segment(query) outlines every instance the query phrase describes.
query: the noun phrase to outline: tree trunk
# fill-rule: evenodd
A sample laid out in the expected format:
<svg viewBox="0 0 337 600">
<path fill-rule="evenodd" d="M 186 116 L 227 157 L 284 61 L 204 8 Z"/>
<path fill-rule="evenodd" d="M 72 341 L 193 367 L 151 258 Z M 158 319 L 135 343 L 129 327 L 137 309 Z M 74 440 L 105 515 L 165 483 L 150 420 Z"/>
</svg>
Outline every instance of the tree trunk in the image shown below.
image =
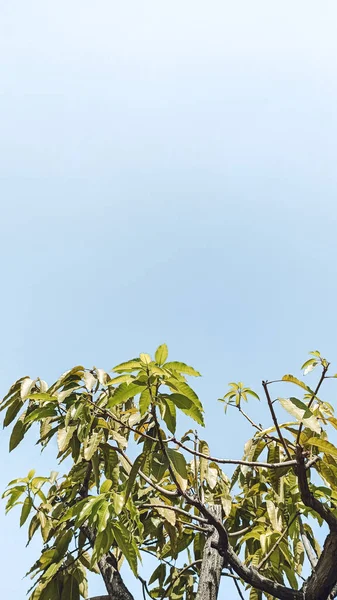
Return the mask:
<svg viewBox="0 0 337 600">
<path fill-rule="evenodd" d="M 218 596 L 221 574 L 224 563 L 224 559 L 215 548 L 212 547 L 212 543 L 217 544 L 219 540 L 219 536 L 217 531 L 213 529 L 205 544 L 203 555 L 196 600 L 217 600 Z M 222 507 L 218 505 L 215 505 L 208 508 L 217 519 L 221 519 Z"/>
<path fill-rule="evenodd" d="M 102 598 L 108 600 L 134 600 L 134 598 L 125 585 L 121 576 L 117 568 L 117 564 L 114 555 L 110 554 L 106 554 L 97 562 L 109 596 L 105 596 L 98 597 L 98 599 Z M 95 539 L 95 533 L 92 528 L 87 525 L 83 525 L 82 529 L 93 548 Z"/>
</svg>

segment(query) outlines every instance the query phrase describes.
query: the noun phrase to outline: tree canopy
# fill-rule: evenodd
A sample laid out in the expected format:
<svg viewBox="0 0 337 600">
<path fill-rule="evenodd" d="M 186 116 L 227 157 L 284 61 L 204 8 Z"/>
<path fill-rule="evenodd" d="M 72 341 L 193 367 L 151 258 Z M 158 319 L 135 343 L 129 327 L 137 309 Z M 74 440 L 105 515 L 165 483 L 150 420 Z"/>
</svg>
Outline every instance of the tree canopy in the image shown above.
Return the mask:
<svg viewBox="0 0 337 600">
<path fill-rule="evenodd" d="M 287 600 L 329 600 L 337 596 L 337 448 L 330 439 L 337 425 L 333 406 L 322 399 L 323 385 L 330 377 L 329 362 L 315 350 L 302 367 L 304 376 L 316 369 L 319 373 L 316 385 L 312 387 L 293 375 L 285 375 L 277 381 L 262 381 L 262 397 L 241 382 L 229 384 L 229 391 L 220 399 L 226 410 L 233 407 L 251 425 L 252 436 L 245 445 L 241 459 L 213 458 L 204 430 L 204 410 L 199 398 L 188 382 L 189 378 L 200 376 L 199 372 L 182 362 L 168 360 L 168 347 L 164 344 L 157 349 L 153 358 L 148 353 L 117 365 L 110 375 L 101 369 L 75 366 L 51 385 L 39 378 L 24 377 L 15 382 L 1 402 L 0 409 L 5 410 L 4 427 L 12 426 L 9 449 L 14 450 L 31 428 L 37 425 L 37 443 L 43 448 L 57 441 L 58 458 L 65 472 L 39 476 L 32 469 L 27 476 L 12 480 L 3 495 L 7 502 L 6 510 L 20 506 L 20 525 L 28 524 L 28 543 L 38 531 L 42 537 L 41 552 L 29 574 L 34 581 L 29 600 L 77 600 L 88 597 L 87 572 L 101 573 L 105 586 L 107 599 L 132 600 L 132 595 L 121 573 L 122 562 L 126 559 L 134 576 L 141 580 L 144 598 L 182 600 L 217 600 L 222 575 L 232 578 L 234 592 L 242 599 L 248 590 L 250 600 L 277 598 Z M 244 404 L 249 402 L 265 401 L 270 415 L 269 427 L 254 422 Z M 138 572 L 143 553 L 153 555 L 158 562 L 154 572 L 145 581 Z M 297 389 L 299 396 L 273 397 L 275 383 Z M 191 420 L 191 429 L 182 435 L 177 435 L 177 417 L 181 411 Z M 290 417 L 285 423 L 279 419 L 281 406 Z M 319 530 L 326 533 L 323 548 L 318 544 Z"/>
</svg>

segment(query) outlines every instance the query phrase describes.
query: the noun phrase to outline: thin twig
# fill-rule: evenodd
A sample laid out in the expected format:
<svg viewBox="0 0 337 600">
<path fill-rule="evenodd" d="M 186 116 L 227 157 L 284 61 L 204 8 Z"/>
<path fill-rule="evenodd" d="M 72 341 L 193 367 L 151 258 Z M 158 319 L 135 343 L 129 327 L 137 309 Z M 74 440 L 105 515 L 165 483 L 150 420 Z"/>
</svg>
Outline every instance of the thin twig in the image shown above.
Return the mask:
<svg viewBox="0 0 337 600">
<path fill-rule="evenodd" d="M 145 591 L 152 600 L 153 598 L 153 597 L 150 592 L 148 588 L 148 586 L 146 580 L 142 578 L 142 577 L 138 575 L 138 578 L 139 580 L 142 584 L 142 586 L 143 600 L 146 600 Z"/>
<path fill-rule="evenodd" d="M 273 422 L 278 434 L 280 442 L 281 442 L 288 457 L 291 461 L 291 456 L 282 434 L 276 415 L 274 410 L 272 401 L 271 400 L 268 388 L 268 382 L 264 381 L 262 381 L 262 385 L 264 389 L 268 404 L 269 409 L 272 417 Z"/>
<path fill-rule="evenodd" d="M 263 431 L 262 427 L 258 425 L 250 418 L 248 414 L 244 413 L 246 412 L 242 410 L 241 405 L 240 405 L 237 407 L 239 411 L 243 416 L 250 424 L 260 432 Z"/>
<path fill-rule="evenodd" d="M 245 600 L 240 588 L 239 583 L 239 582 L 236 577 L 232 579 L 234 580 L 233 581 L 238 593 L 241 600 Z M 233 574 L 232 569 L 233 568 L 229 567 L 231 574 Z"/>
<path fill-rule="evenodd" d="M 195 519 L 201 523 L 206 524 L 209 522 L 206 519 L 193 515 L 186 511 L 178 507 L 162 504 L 154 504 L 148 503 L 150 504 L 144 504 L 139 508 L 143 508 L 166 509 L 171 510 L 179 514 L 186 516 L 191 519 Z"/>
<path fill-rule="evenodd" d="M 178 446 L 192 454 L 208 460 L 208 461 L 215 462 L 219 464 L 232 464 L 248 466 L 255 468 L 263 468 L 276 469 L 285 467 L 296 466 L 296 460 L 294 459 L 287 461 L 276 463 L 271 463 L 254 461 L 250 461 L 235 459 L 223 459 L 217 458 L 195 451 L 182 443 L 175 438 L 169 440 L 178 445 Z"/>
</svg>

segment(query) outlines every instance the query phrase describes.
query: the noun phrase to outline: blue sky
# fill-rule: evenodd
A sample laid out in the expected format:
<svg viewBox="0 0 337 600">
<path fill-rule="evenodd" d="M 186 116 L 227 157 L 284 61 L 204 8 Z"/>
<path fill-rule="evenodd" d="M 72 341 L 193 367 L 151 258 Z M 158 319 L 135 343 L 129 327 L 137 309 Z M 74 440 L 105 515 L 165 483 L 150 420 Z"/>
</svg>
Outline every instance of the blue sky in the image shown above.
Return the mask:
<svg viewBox="0 0 337 600">
<path fill-rule="evenodd" d="M 1 389 L 4 394 L 12 381 L 25 374 L 51 380 L 76 363 L 108 369 L 119 362 L 167 341 L 171 357 L 193 364 L 204 376 L 195 385 L 206 408 L 207 432 L 214 455 L 238 456 L 250 432 L 234 415 L 225 417 L 217 398 L 227 390 L 227 382 L 239 379 L 259 391 L 260 381 L 298 369 L 309 351 L 317 347 L 337 366 L 336 258 L 337 254 L 336 217 L 337 72 L 336 3 L 246 1 L 193 1 L 162 3 L 151 0 L 116 2 L 112 0 L 57 2 L 11 0 L 0 4 L 1 102 L 0 179 L 1 201 L 0 242 L 2 261 Z M 25 550 L 26 532 L 18 528 L 18 514 L 2 515 L 0 521 L 5 547 L 0 548 L 3 596 L 16 600 L 23 598 L 29 582 L 20 579 L 35 559 L 38 543 Z M 41 457 L 29 443 L 8 457 L 8 431 L 0 435 L 2 458 L 0 487 L 35 466 L 42 475 L 55 465 L 52 450 Z M 268 419 L 264 406 L 252 406 L 252 413 Z M 92 582 L 91 595 L 104 591 L 99 580 Z M 139 595 L 139 587 L 130 581 L 130 587 Z"/>
</svg>

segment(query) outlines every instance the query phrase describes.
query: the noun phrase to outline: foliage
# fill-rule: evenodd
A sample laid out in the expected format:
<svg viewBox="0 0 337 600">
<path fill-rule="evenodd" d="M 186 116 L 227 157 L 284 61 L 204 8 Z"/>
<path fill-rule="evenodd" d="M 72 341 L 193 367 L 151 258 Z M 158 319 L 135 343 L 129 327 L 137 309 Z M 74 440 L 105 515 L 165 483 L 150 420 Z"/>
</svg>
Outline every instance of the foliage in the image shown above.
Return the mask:
<svg viewBox="0 0 337 600">
<path fill-rule="evenodd" d="M 250 423 L 254 436 L 246 443 L 242 460 L 218 459 L 211 456 L 209 445 L 191 428 L 179 440 L 176 436 L 176 423 L 180 410 L 197 426 L 204 426 L 204 411 L 199 398 L 187 381 L 188 376 L 199 376 L 199 372 L 182 362 L 169 362 L 165 343 L 156 350 L 154 358 L 145 353 L 115 367 L 110 375 L 101 369 L 76 366 L 50 386 L 44 380 L 25 377 L 15 382 L 1 403 L 0 408 L 5 411 L 4 426 L 11 426 L 10 451 L 17 447 L 31 428 L 38 425 L 38 443 L 42 449 L 56 440 L 59 460 L 67 468 L 64 476 L 52 471 L 49 477 L 36 476 L 33 470 L 25 477 L 12 480 L 3 495 L 7 502 L 6 510 L 20 506 L 20 525 L 28 524 L 28 543 L 39 530 L 43 544 L 41 554 L 29 573 L 34 580 L 29 600 L 59 600 L 87 598 L 87 571 L 103 573 L 103 558 L 109 556 L 118 570 L 125 558 L 136 578 L 143 553 L 150 553 L 158 559 L 158 566 L 143 587 L 152 599 L 194 600 L 201 566 L 204 544 L 211 527 L 219 532 L 219 552 L 225 556 L 225 571 L 235 572 L 249 592 L 251 600 L 262 598 L 305 598 L 313 598 L 312 578 L 302 581 L 304 564 L 308 559 L 313 569 L 320 569 L 326 559 L 321 551 L 314 530 L 326 521 L 332 536 L 337 520 L 337 449 L 328 438 L 329 431 L 337 428 L 333 407 L 318 396 L 323 381 L 327 379 L 328 363 L 317 351 L 302 367 L 306 375 L 316 367 L 322 368 L 315 391 L 293 375 L 285 375 L 280 382 L 295 386 L 302 396 L 270 399 L 271 382 L 262 382 L 273 424 L 267 428 L 255 423 L 242 409 L 242 400 L 255 402 L 259 396 L 241 383 L 232 383 L 222 401 L 240 412 Z M 221 504 L 223 517 L 221 522 L 215 520 L 209 508 L 212 504 Z M 337 574 L 329 582 L 322 598 L 327 598 L 337 580 Z M 137 457 L 132 463 L 127 452 L 130 444 L 137 447 Z M 223 465 L 234 463 L 236 467 L 231 478 L 224 472 Z M 285 410 L 291 419 L 281 423 L 275 413 Z M 311 470 L 316 476 L 306 479 Z"/>
</svg>

